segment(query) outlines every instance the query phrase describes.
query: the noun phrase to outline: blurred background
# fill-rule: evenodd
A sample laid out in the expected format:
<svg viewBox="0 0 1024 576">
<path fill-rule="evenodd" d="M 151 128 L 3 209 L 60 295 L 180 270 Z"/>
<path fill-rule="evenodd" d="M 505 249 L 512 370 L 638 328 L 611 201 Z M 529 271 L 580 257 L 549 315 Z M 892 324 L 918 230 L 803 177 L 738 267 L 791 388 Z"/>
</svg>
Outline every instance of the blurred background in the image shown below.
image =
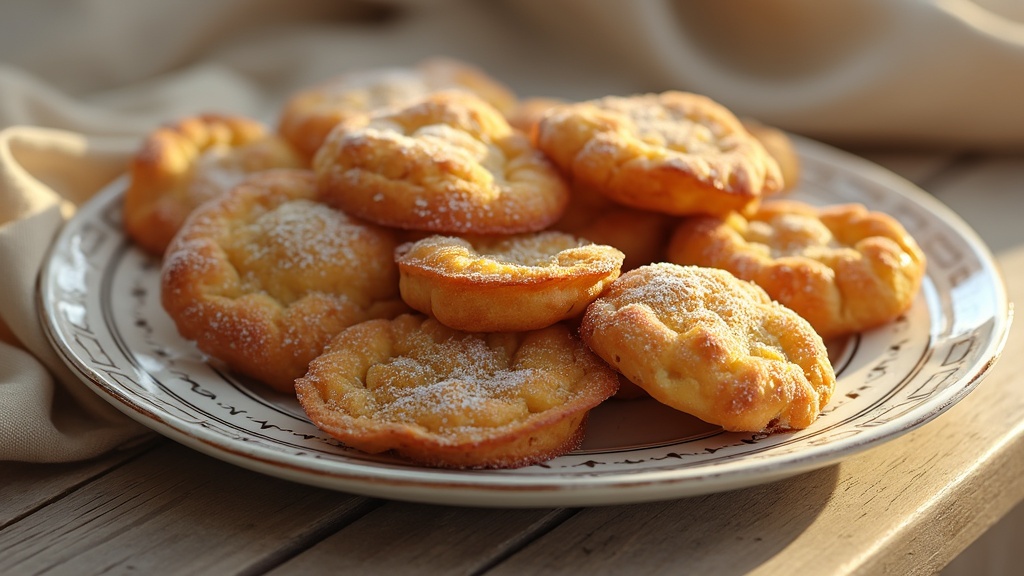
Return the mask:
<svg viewBox="0 0 1024 576">
<path fill-rule="evenodd" d="M 718 2 L 579 0 L 237 0 L 160 2 L 156 0 L 4 0 L 0 22 L 0 87 L 5 95 L 0 121 L 4 125 L 21 122 L 95 131 L 134 131 L 160 117 L 223 107 L 271 118 L 286 93 L 350 69 L 410 65 L 430 55 L 447 55 L 475 63 L 521 95 L 582 99 L 612 94 L 679 89 L 705 93 L 737 112 L 808 136 L 847 146 L 938 148 L 1020 149 L 1024 143 L 1024 3 L 1012 0 L 889 1 L 737 0 Z M 81 115 L 101 109 L 101 121 L 82 122 Z"/>
</svg>

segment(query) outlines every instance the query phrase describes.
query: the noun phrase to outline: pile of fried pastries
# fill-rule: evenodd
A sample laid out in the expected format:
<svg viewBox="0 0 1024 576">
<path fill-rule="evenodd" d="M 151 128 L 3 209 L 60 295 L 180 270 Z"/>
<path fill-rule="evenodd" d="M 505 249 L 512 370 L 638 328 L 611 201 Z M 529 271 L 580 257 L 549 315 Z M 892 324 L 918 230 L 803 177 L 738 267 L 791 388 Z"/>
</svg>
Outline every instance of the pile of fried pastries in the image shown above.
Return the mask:
<svg viewBox="0 0 1024 576">
<path fill-rule="evenodd" d="M 737 116 L 706 96 L 676 91 L 568 102 L 545 98 L 519 99 L 501 83 L 468 64 L 435 57 L 408 68 L 357 70 L 297 92 L 284 104 L 274 129 L 250 118 L 214 113 L 185 118 L 153 130 L 133 159 L 123 207 L 124 230 L 139 247 L 162 260 L 161 302 L 181 334 L 217 363 L 298 399 L 312 423 L 345 445 L 369 453 L 389 452 L 419 465 L 453 468 L 508 468 L 540 463 L 579 447 L 589 411 L 602 402 L 648 397 L 728 430 L 769 433 L 812 425 L 834 392 L 835 378 L 823 341 L 890 323 L 912 305 L 924 276 L 926 257 L 896 219 L 858 205 L 815 206 L 784 198 L 800 177 L 800 162 L 786 133 Z"/>
</svg>

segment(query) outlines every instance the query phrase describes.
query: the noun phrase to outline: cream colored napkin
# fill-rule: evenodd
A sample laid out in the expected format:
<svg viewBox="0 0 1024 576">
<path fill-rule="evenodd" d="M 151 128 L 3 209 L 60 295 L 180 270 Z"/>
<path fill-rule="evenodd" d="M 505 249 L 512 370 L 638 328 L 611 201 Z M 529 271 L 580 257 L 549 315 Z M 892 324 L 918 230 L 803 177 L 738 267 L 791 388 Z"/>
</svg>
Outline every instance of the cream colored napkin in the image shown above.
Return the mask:
<svg viewBox="0 0 1024 576">
<path fill-rule="evenodd" d="M 58 461 L 94 456 L 141 433 L 141 429 L 124 418 L 70 374 L 48 344 L 37 318 L 34 281 L 52 238 L 63 222 L 62 203 L 83 198 L 121 170 L 125 151 L 70 133 L 27 127 L 16 127 L 0 132 L 0 271 L 0 314 L 4 325 L 0 350 L 0 458 L 33 461 Z"/>
<path fill-rule="evenodd" d="M 132 0 L 5 0 L 0 30 L 0 318 L 0 460 L 63 461 L 96 456 L 146 432 L 94 394 L 64 366 L 43 337 L 36 308 L 34 282 L 53 236 L 73 210 L 124 170 L 141 137 L 160 123 L 195 112 L 228 111 L 273 122 L 283 98 L 291 91 L 348 69 L 411 64 L 429 55 L 447 55 L 474 62 L 523 95 L 580 99 L 612 94 L 680 89 L 706 93 L 742 114 L 832 143 L 1003 148 L 1024 146 L 1024 7 L 1012 0 L 822 1 L 816 0 L 734 0 L 711 3 L 664 0 L 424 0 L 344 2 L 332 0 Z"/>
<path fill-rule="evenodd" d="M 0 303 L 0 459 L 45 462 L 73 460 L 95 456 L 146 432 L 92 392 L 65 365 L 49 345 L 40 324 L 36 302 L 36 279 L 52 240 L 68 215 L 79 205 L 124 171 L 126 162 L 138 145 L 138 136 L 159 121 L 156 116 L 111 116 L 110 112 L 75 103 L 18 74 L 0 70 L 1 100 L 9 107 L 32 109 L 43 123 L 60 123 L 77 128 L 77 132 L 17 124 L 0 132 Z M 249 89 L 224 80 L 231 75 L 197 72 L 178 78 L 173 89 L 196 95 L 215 93 L 223 104 L 244 111 L 252 107 Z M 176 113 L 203 106 L 206 100 L 193 99 L 190 106 L 182 106 Z M 87 136 L 83 132 L 108 133 L 101 136 Z"/>
</svg>

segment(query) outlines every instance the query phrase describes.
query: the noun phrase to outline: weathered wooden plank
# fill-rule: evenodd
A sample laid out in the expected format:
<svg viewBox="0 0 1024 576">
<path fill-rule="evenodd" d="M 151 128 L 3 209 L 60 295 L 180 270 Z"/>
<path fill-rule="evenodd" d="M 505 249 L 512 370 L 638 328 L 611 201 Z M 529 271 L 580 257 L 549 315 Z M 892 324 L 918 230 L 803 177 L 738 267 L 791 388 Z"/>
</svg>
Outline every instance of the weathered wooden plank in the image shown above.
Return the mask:
<svg viewBox="0 0 1024 576">
<path fill-rule="evenodd" d="M 359 519 L 270 573 L 276 576 L 296 575 L 328 572 L 346 574 L 378 573 L 383 574 L 474 574 L 494 564 L 573 514 L 569 509 L 520 509 L 504 510 L 435 506 L 415 504 L 389 503 Z"/>
<path fill-rule="evenodd" d="M 140 573 L 181 574 L 209 573 L 222 574 L 255 573 L 276 565 L 377 505 L 376 501 L 288 482 L 237 468 L 170 442 L 116 469 L 71 494 L 0 531 L 0 573 L 92 574 L 136 572 Z"/>
<path fill-rule="evenodd" d="M 11 462 L 0 462 L 0 525 L 1 529 L 51 502 L 64 496 L 82 485 L 140 454 L 145 448 L 135 448 L 108 453 L 101 457 L 86 461 L 60 464 L 42 464 Z"/>
<path fill-rule="evenodd" d="M 1004 576 L 1019 572 L 1024 564 L 1024 551 L 1020 547 L 1021 535 L 1024 531 L 1024 504 L 1019 504 L 1008 515 L 1003 518 L 979 539 L 972 544 L 943 569 L 942 576 Z"/>
<path fill-rule="evenodd" d="M 585 509 L 504 562 L 487 574 L 523 574 L 538 573 L 609 574 L 626 573 L 649 574 L 746 574 L 782 552 L 808 528 L 829 502 L 838 483 L 837 467 L 830 467 L 794 479 L 743 490 L 664 502 Z"/>
</svg>

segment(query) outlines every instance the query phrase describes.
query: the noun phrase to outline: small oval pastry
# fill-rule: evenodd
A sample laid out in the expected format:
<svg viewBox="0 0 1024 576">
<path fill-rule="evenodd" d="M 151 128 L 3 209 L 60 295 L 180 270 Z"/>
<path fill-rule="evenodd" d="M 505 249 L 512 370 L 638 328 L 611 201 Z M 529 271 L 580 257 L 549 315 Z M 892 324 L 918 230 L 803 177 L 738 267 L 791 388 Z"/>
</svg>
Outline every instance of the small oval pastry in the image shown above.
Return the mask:
<svg viewBox="0 0 1024 576">
<path fill-rule="evenodd" d="M 665 93 L 606 98 L 553 107 L 545 115 L 538 126 L 537 145 L 574 183 L 592 187 L 615 201 L 629 206 L 676 215 L 704 213 L 723 214 L 753 206 L 763 195 L 782 188 L 783 180 L 777 163 L 729 110 L 705 96 L 683 92 L 670 91 Z"/>
<path fill-rule="evenodd" d="M 813 423 L 832 395 L 836 380 L 822 340 L 805 320 L 792 311 L 771 300 L 762 289 L 723 270 L 662 263 L 637 268 L 613 282 L 607 293 L 589 306 L 580 329 L 581 338 L 597 354 L 658 401 L 728 430 L 757 432 L 804 428 Z"/>
<path fill-rule="evenodd" d="M 369 319 L 394 316 L 408 310 L 398 296 L 397 270 L 392 255 L 397 243 L 391 231 L 352 219 L 341 212 L 315 201 L 315 180 L 308 171 L 279 170 L 256 174 L 229 192 L 197 209 L 173 240 L 164 259 L 161 280 L 161 302 L 183 337 L 195 341 L 200 350 L 226 363 L 231 369 L 259 380 L 280 391 L 292 392 L 294 380 L 305 373 L 309 361 L 316 357 L 331 338 L 347 326 Z"/>
<path fill-rule="evenodd" d="M 456 60 L 445 58 L 429 58 L 410 68 L 379 68 L 350 71 L 321 84 L 301 90 L 290 97 L 283 108 L 278 127 L 280 134 L 307 157 L 311 159 L 335 125 L 351 117 L 365 114 L 380 108 L 406 105 L 433 92 L 448 89 L 462 89 L 476 94 L 501 111 L 506 112 L 513 110 L 518 102 L 515 95 L 506 87 L 477 68 Z"/>
<path fill-rule="evenodd" d="M 569 204 L 562 218 L 552 225 L 552 229 L 563 231 L 599 244 L 613 246 L 625 254 L 622 271 L 627 271 L 643 265 L 663 261 L 665 249 L 670 235 L 679 219 L 662 213 L 628 207 L 614 202 L 598 192 L 576 183 L 572 188 Z"/>
<path fill-rule="evenodd" d="M 434 317 L 447 326 L 461 330 L 483 332 L 532 330 L 542 328 L 579 315 L 618 275 L 624 255 L 613 247 L 593 244 L 561 232 L 548 231 L 508 237 L 476 238 L 433 236 L 398 247 L 395 258 L 400 270 L 400 292 L 409 306 Z"/>
<path fill-rule="evenodd" d="M 532 143 L 536 143 L 537 130 L 541 120 L 547 111 L 557 106 L 567 104 L 565 100 L 547 97 L 533 97 L 520 100 L 506 115 L 510 125 L 530 137 Z"/>
<path fill-rule="evenodd" d="M 783 186 L 780 191 L 788 191 L 795 187 L 800 182 L 801 164 L 799 156 L 792 139 L 787 133 L 773 126 L 751 119 L 743 119 L 743 125 L 762 145 L 768 153 L 778 163 L 783 182 Z"/>
<path fill-rule="evenodd" d="M 542 230 L 561 216 L 568 200 L 568 188 L 556 170 L 522 133 L 513 129 L 496 109 L 477 97 L 463 92 L 438 92 L 404 108 L 394 108 L 344 121 L 333 130 L 313 160 L 323 200 L 353 215 L 387 226 L 448 234 L 509 234 Z"/>
<path fill-rule="evenodd" d="M 926 268 L 926 257 L 911 235 L 892 217 L 857 204 L 838 205 L 820 208 L 793 200 L 776 200 L 766 203 L 748 217 L 732 214 L 724 218 L 695 217 L 679 223 L 669 244 L 668 257 L 671 262 L 721 268 L 761 286 L 771 297 L 800 314 L 825 338 L 863 331 L 894 320 L 911 306 L 920 288 Z"/>
<path fill-rule="evenodd" d="M 124 197 L 123 224 L 128 235 L 141 247 L 153 255 L 160 256 L 191 211 L 203 203 L 222 194 L 250 174 L 276 168 L 303 168 L 305 163 L 285 141 L 267 131 L 263 124 L 244 117 L 214 114 L 205 114 L 182 119 L 178 122 L 161 127 L 149 134 L 132 160 L 130 168 L 130 181 Z"/>
<path fill-rule="evenodd" d="M 420 315 L 403 315 L 393 320 L 373 320 L 345 329 L 310 366 L 307 374 L 295 382 L 298 399 L 313 423 L 347 445 L 372 454 L 391 450 L 398 456 L 426 466 L 450 468 L 512 468 L 543 462 L 577 448 L 582 439 L 587 412 L 616 392 L 617 376 L 561 324 L 531 332 L 482 334 L 457 331 Z"/>
</svg>

